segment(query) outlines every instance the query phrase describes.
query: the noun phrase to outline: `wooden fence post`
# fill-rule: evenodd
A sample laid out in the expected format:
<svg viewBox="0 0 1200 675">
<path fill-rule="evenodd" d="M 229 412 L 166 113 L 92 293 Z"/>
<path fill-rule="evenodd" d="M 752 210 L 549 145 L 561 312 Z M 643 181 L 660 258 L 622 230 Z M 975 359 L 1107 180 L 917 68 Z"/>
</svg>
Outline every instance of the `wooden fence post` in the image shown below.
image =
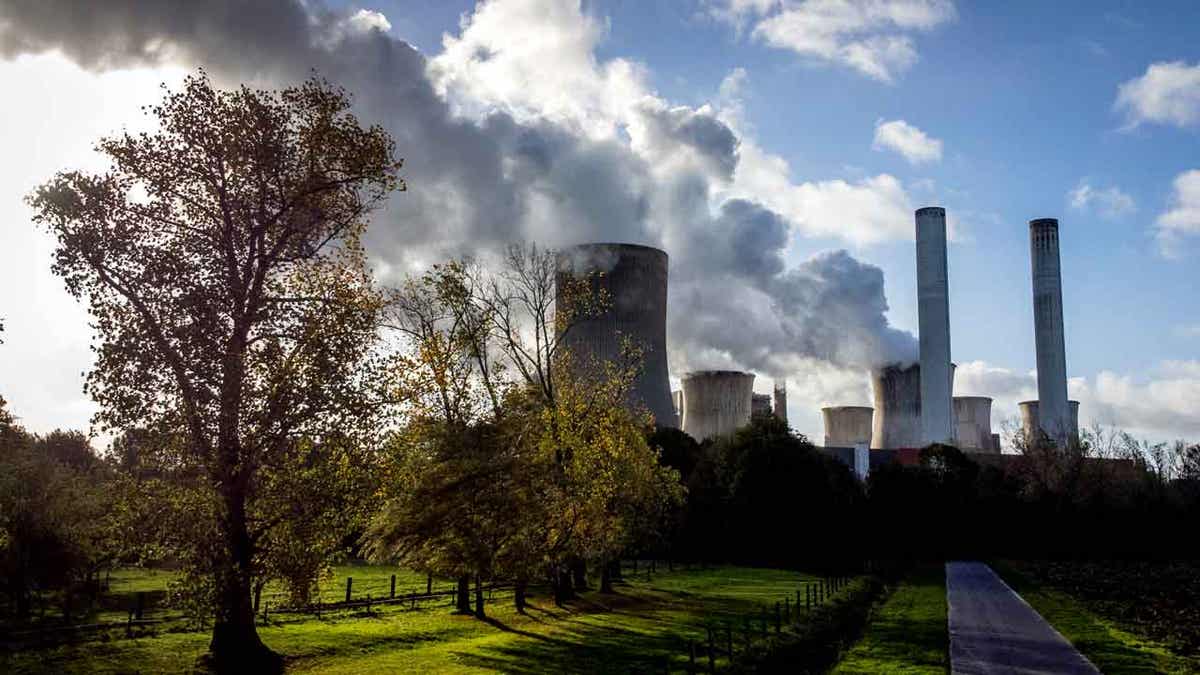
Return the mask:
<svg viewBox="0 0 1200 675">
<path fill-rule="evenodd" d="M 347 577 L 346 584 L 345 598 L 345 602 L 349 603 L 351 601 L 352 591 L 352 585 L 353 581 L 352 577 Z"/>
<path fill-rule="evenodd" d="M 713 631 L 712 626 L 707 626 L 707 647 L 708 651 L 709 673 L 715 673 L 715 655 Z"/>
<path fill-rule="evenodd" d="M 785 596 L 784 617 L 784 621 L 790 624 L 791 622 L 790 596 Z"/>
<path fill-rule="evenodd" d="M 781 632 L 782 623 L 781 625 L 781 611 L 780 604 L 777 600 L 774 607 L 775 612 L 774 616 L 775 624 L 775 633 L 778 634 Z"/>
<path fill-rule="evenodd" d="M 694 641 L 689 640 L 689 673 L 695 672 L 696 658 L 696 645 Z"/>
<path fill-rule="evenodd" d="M 396 575 L 392 574 L 390 578 L 390 598 L 395 598 L 396 580 Z"/>
<path fill-rule="evenodd" d="M 136 618 L 141 621 L 144 617 L 145 601 L 145 592 L 138 592 L 136 596 Z"/>
</svg>

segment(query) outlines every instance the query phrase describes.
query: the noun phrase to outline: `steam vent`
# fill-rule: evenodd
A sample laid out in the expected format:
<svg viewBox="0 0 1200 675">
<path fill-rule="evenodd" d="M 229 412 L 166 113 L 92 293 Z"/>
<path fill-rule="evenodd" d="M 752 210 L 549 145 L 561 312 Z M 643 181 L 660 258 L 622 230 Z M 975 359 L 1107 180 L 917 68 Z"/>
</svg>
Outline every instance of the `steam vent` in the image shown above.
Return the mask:
<svg viewBox="0 0 1200 675">
<path fill-rule="evenodd" d="M 921 395 L 921 364 L 914 363 L 909 365 L 893 364 L 872 371 L 872 383 L 874 402 L 873 428 L 870 447 L 874 449 L 899 449 L 924 447 L 928 444 L 923 441 L 921 414 L 922 410 Z M 950 363 L 950 377 L 952 382 L 954 365 Z"/>
<path fill-rule="evenodd" d="M 687 372 L 682 378 L 684 410 L 683 419 L 683 430 L 698 441 L 732 433 L 750 422 L 753 390 L 754 374 L 745 372 L 721 370 Z"/>
<path fill-rule="evenodd" d="M 1044 218 L 1029 221 L 1033 297 L 1039 414 L 1038 420 L 1043 431 L 1051 438 L 1062 442 L 1077 429 L 1077 423 L 1072 425 L 1068 403 L 1059 247 L 1058 219 Z"/>
<path fill-rule="evenodd" d="M 666 328 L 668 257 L 664 251 L 646 246 L 627 244 L 597 243 L 568 247 L 559 252 L 557 261 L 556 298 L 559 307 L 566 307 L 570 300 L 563 297 L 567 279 L 592 277 L 593 291 L 604 290 L 610 304 L 602 314 L 581 319 L 569 328 L 562 342 L 577 363 L 583 359 L 596 363 L 619 362 L 623 340 L 631 340 L 643 350 L 643 367 L 630 396 L 632 405 L 643 406 L 653 414 L 656 426 L 677 428 L 679 424 L 672 401 L 667 363 Z M 745 414 L 749 415 L 749 402 L 747 398 Z"/>
</svg>

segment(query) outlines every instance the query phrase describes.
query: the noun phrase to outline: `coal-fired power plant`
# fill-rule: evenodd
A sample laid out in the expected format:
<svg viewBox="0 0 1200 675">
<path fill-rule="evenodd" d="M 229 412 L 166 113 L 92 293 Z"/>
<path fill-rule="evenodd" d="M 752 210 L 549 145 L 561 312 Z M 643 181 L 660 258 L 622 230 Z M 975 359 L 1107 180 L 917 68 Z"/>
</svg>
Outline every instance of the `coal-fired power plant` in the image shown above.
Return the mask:
<svg viewBox="0 0 1200 675">
<path fill-rule="evenodd" d="M 991 413 L 992 401 L 991 397 L 975 396 L 960 396 L 953 398 L 956 431 L 955 445 L 962 450 L 972 452 L 1000 452 L 998 444 L 994 444 L 991 428 Z"/>
<path fill-rule="evenodd" d="M 605 296 L 607 303 L 602 312 L 583 317 L 569 325 L 562 341 L 575 368 L 606 362 L 620 362 L 623 342 L 630 340 L 642 350 L 642 368 L 631 393 L 631 404 L 646 407 L 654 417 L 656 426 L 675 428 L 679 426 L 672 400 L 667 362 L 666 331 L 668 256 L 664 251 L 646 246 L 627 244 L 598 243 L 568 247 L 557 253 L 556 302 L 558 308 L 567 307 L 573 301 L 570 297 L 571 280 L 587 280 L 594 297 Z"/>
<path fill-rule="evenodd" d="M 1038 423 L 1047 436 L 1062 444 L 1077 432 L 1077 424 L 1071 424 L 1068 402 L 1059 246 L 1059 229 L 1057 219 L 1043 218 L 1029 221 L 1029 226 L 1037 370 L 1038 408 Z"/>
<path fill-rule="evenodd" d="M 682 377 L 683 395 L 683 430 L 698 441 L 730 434 L 749 423 L 751 418 L 754 373 L 724 370 L 691 371 Z"/>
<path fill-rule="evenodd" d="M 915 211 L 916 233 L 920 376 L 920 443 L 913 447 L 952 442 L 954 437 L 953 409 L 951 399 L 952 381 L 946 231 L 946 213 L 942 207 L 925 207 Z"/>
<path fill-rule="evenodd" d="M 846 447 L 853 448 L 860 444 L 870 444 L 872 436 L 872 428 L 873 408 L 864 406 L 836 406 L 821 408 L 824 425 L 824 447 Z"/>
<path fill-rule="evenodd" d="M 775 373 L 773 396 L 753 393 L 754 373 L 730 370 L 697 370 L 683 375 L 681 391 L 670 391 L 666 351 L 667 253 L 651 247 L 626 244 L 587 244 L 562 250 L 558 258 L 557 298 L 561 307 L 571 280 L 586 280 L 593 290 L 603 290 L 610 304 L 597 316 L 588 316 L 569 328 L 562 341 L 573 358 L 593 363 L 619 359 L 625 339 L 630 339 L 644 349 L 644 363 L 630 401 L 649 409 L 659 426 L 680 427 L 698 441 L 732 433 L 750 422 L 752 417 L 770 415 L 787 422 L 786 378 Z M 871 368 L 873 406 L 823 406 L 824 444 L 841 458 L 846 448 L 855 448 L 855 467 L 867 448 L 884 451 L 868 461 L 891 461 L 888 457 L 914 457 L 908 451 L 943 442 L 972 453 L 1001 453 L 999 435 L 992 432 L 993 399 L 986 396 L 954 396 L 954 366 L 951 353 L 946 209 L 930 205 L 914 211 L 919 336 L 917 360 L 887 363 Z M 1059 445 L 1078 441 L 1078 402 L 1068 401 L 1058 219 L 1044 218 L 1029 221 L 1038 400 L 1020 403 L 1022 434 L 1028 443 L 1044 435 Z"/>
</svg>

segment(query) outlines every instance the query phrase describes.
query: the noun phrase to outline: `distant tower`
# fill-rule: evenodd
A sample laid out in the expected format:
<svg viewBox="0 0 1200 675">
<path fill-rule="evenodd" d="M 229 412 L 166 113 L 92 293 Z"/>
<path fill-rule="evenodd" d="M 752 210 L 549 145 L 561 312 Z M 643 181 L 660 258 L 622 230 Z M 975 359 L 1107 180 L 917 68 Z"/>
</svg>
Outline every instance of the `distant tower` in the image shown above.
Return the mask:
<svg viewBox="0 0 1200 675">
<path fill-rule="evenodd" d="M 938 207 L 926 207 L 916 210 L 916 232 L 918 307 L 919 321 L 921 441 L 923 445 L 953 442 L 954 434 L 950 332 L 949 319 L 946 229 L 945 209 Z"/>
<path fill-rule="evenodd" d="M 679 424 L 671 395 L 666 352 L 666 323 L 668 256 L 664 251 L 646 246 L 627 244 L 598 243 L 568 247 L 557 253 L 556 300 L 562 306 L 567 302 L 563 295 L 570 279 L 589 279 L 595 291 L 605 290 L 609 305 L 601 314 L 585 318 L 569 328 L 562 343 L 575 361 L 619 362 L 624 340 L 631 340 L 643 349 L 641 370 L 630 394 L 630 404 L 647 408 L 654 416 L 656 426 L 678 428 Z"/>
<path fill-rule="evenodd" d="M 751 410 L 751 414 L 755 417 L 772 415 L 771 404 L 771 397 L 766 394 L 758 394 L 756 393 L 752 395 Z"/>
<path fill-rule="evenodd" d="M 782 421 L 787 423 L 787 405 L 786 380 L 781 378 L 777 380 L 774 386 L 774 415 Z"/>
<path fill-rule="evenodd" d="M 1071 427 L 1068 401 L 1062 302 L 1058 225 L 1057 219 L 1044 218 L 1029 221 L 1038 393 L 1038 419 L 1041 429 L 1051 438 L 1062 444 L 1076 431 Z"/>
</svg>

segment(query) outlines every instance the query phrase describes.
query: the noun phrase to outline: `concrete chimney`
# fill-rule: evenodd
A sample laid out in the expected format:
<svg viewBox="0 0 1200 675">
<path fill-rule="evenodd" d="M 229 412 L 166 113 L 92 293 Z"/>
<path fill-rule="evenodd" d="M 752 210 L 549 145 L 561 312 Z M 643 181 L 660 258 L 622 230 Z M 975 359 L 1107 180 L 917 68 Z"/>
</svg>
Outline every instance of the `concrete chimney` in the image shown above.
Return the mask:
<svg viewBox="0 0 1200 675">
<path fill-rule="evenodd" d="M 774 407 L 773 409 L 775 416 L 785 423 L 787 422 L 787 407 L 786 380 L 780 379 L 774 384 Z"/>
<path fill-rule="evenodd" d="M 1058 219 L 1044 218 L 1029 221 L 1038 394 L 1038 420 L 1042 430 L 1051 438 L 1063 445 L 1071 433 L 1067 387 L 1058 228 Z"/>
<path fill-rule="evenodd" d="M 925 207 L 915 211 L 916 227 L 917 274 L 919 327 L 921 422 L 921 439 L 923 444 L 940 443 L 952 443 L 954 438 L 954 421 L 952 403 L 951 349 L 948 302 L 947 247 L 945 209 L 940 207 Z"/>
</svg>

